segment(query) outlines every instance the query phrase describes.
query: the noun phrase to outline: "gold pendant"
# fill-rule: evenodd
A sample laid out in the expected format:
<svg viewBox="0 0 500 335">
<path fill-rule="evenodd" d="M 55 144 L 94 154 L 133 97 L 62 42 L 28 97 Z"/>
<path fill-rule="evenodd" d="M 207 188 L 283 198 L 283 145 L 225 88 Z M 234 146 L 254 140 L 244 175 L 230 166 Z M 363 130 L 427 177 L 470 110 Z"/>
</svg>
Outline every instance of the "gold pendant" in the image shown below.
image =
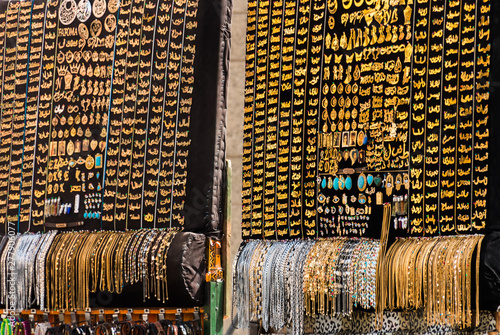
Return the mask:
<svg viewBox="0 0 500 335">
<path fill-rule="evenodd" d="M 95 151 L 96 147 L 97 149 L 98 144 L 97 140 L 93 139 L 90 143 L 90 149 L 91 147 L 92 151 Z"/>
<path fill-rule="evenodd" d="M 99 145 L 100 151 L 104 151 L 104 150 L 106 147 L 106 142 L 104 141 L 100 141 Z"/>
<path fill-rule="evenodd" d="M 93 159 L 92 155 L 88 155 L 85 161 L 85 167 L 89 170 L 93 168 L 94 166 L 94 157 Z"/>
<path fill-rule="evenodd" d="M 95 167 L 98 168 L 102 168 L 103 166 L 102 158 L 102 154 L 96 154 L 95 163 Z"/>
</svg>

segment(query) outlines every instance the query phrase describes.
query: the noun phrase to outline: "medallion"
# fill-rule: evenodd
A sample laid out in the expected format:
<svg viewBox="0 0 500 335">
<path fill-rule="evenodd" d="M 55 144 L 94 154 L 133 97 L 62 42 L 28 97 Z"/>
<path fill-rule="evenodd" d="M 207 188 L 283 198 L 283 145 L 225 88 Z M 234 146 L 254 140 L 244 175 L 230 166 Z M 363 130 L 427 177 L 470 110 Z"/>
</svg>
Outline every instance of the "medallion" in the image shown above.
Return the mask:
<svg viewBox="0 0 500 335">
<path fill-rule="evenodd" d="M 90 28 L 90 33 L 92 37 L 97 37 L 101 34 L 102 30 L 102 24 L 99 20 L 95 20 L 91 23 Z M 94 5 L 94 10 L 95 8 L 95 3 Z M 94 14 L 95 16 L 95 11 Z"/>
<path fill-rule="evenodd" d="M 104 24 L 105 30 L 110 33 L 114 32 L 116 28 L 117 21 L 115 16 L 113 14 L 109 14 L 106 18 Z"/>
<path fill-rule="evenodd" d="M 77 5 L 75 1 L 76 0 L 65 0 L 60 4 L 59 13 L 59 18 L 60 22 L 64 25 L 68 25 L 72 23 L 74 20 L 76 16 L 77 12 Z"/>
<path fill-rule="evenodd" d="M 118 11 L 120 4 L 121 3 L 117 0 L 110 0 L 108 3 L 108 9 L 110 13 L 116 13 Z"/>
<path fill-rule="evenodd" d="M 77 12 L 76 16 L 80 22 L 86 22 L 90 17 L 92 13 L 92 6 L 89 0 L 80 0 L 77 7 Z"/>
<path fill-rule="evenodd" d="M 70 140 L 67 145 L 66 151 L 69 156 L 73 155 L 75 151 L 75 147 L 73 141 Z"/>
<path fill-rule="evenodd" d="M 85 163 L 86 168 L 90 170 L 91 169 L 94 167 L 94 158 L 90 155 L 88 156 L 87 157 Z"/>
<path fill-rule="evenodd" d="M 96 18 L 100 18 L 105 14 L 106 8 L 106 1 L 104 0 L 96 0 L 93 5 L 93 13 Z"/>
<path fill-rule="evenodd" d="M 78 31 L 80 38 L 84 40 L 88 39 L 89 35 L 89 33 L 88 29 L 86 25 L 82 23 L 80 23 L 78 27 Z"/>
</svg>

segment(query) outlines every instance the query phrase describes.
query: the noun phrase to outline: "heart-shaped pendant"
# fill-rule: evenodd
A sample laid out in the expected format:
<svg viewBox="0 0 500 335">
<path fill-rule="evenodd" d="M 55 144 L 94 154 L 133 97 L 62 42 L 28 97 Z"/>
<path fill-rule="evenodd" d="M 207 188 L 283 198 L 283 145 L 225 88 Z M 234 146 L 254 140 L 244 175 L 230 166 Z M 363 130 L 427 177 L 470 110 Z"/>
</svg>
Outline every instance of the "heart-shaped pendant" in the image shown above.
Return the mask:
<svg viewBox="0 0 500 335">
<path fill-rule="evenodd" d="M 96 149 L 98 145 L 98 141 L 94 139 L 93 139 L 90 144 L 90 146 L 93 152 L 94 150 L 95 152 L 95 148 Z"/>
</svg>

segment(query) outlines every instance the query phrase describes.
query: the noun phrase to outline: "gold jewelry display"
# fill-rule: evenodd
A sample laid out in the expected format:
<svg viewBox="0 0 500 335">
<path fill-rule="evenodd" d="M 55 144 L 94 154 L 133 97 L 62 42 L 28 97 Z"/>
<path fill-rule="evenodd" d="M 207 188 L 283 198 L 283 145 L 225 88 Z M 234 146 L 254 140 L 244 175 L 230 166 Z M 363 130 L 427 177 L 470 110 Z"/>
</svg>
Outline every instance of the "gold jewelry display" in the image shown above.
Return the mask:
<svg viewBox="0 0 500 335">
<path fill-rule="evenodd" d="M 398 240 L 389 248 L 384 263 L 384 273 L 388 274 L 383 283 L 382 296 L 387 298 L 382 300 L 383 308 L 396 309 L 416 309 L 424 307 L 426 315 L 426 319 L 429 324 L 445 324 L 452 327 L 466 328 L 472 324 L 472 289 L 471 285 L 473 273 L 472 268 L 472 257 L 475 249 L 479 249 L 484 236 L 480 235 L 470 236 L 442 237 L 419 239 L 411 238 Z M 478 297 L 479 263 L 476 263 L 476 289 L 475 294 L 476 310 L 478 306 L 477 301 Z M 402 272 L 401 269 L 409 269 Z"/>
</svg>

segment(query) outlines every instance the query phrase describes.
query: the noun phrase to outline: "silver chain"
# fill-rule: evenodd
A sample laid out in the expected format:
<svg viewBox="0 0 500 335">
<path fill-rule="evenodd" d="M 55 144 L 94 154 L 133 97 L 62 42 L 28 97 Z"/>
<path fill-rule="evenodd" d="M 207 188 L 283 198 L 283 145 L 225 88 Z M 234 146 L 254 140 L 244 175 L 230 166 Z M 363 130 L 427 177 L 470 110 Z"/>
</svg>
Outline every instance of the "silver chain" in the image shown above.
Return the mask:
<svg viewBox="0 0 500 335">
<path fill-rule="evenodd" d="M 304 334 L 305 307 L 304 294 L 304 268 L 310 252 L 317 241 L 313 240 L 277 241 L 269 242 L 256 240 L 241 244 L 233 264 L 233 309 L 232 314 L 233 326 L 237 328 L 248 329 L 250 321 L 261 320 L 265 332 L 282 329 L 287 326 L 289 334 L 298 335 Z M 351 316 L 354 307 L 371 308 L 375 307 L 375 298 L 377 258 L 380 245 L 379 240 L 361 239 L 346 239 L 340 246 L 335 258 L 326 257 L 330 263 L 325 264 L 325 268 L 333 267 L 331 271 L 333 284 L 329 293 L 335 295 L 332 307 L 332 315 L 343 316 Z"/>
</svg>

